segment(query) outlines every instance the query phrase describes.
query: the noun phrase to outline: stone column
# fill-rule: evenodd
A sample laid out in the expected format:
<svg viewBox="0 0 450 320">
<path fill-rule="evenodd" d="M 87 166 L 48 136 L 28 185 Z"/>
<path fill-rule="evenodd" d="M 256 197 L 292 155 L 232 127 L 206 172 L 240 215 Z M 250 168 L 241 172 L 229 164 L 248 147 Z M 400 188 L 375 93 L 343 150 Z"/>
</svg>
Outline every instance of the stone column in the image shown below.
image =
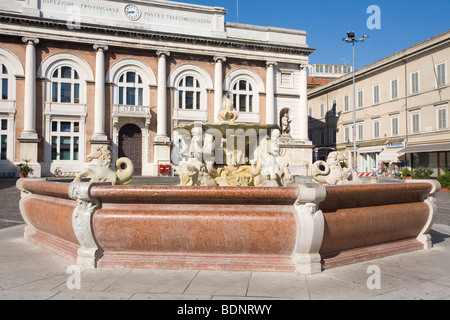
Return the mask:
<svg viewBox="0 0 450 320">
<path fill-rule="evenodd" d="M 92 137 L 92 141 L 105 143 L 107 141 L 107 137 L 105 133 L 105 56 L 104 52 L 109 48 L 104 45 L 99 45 L 95 44 L 93 47 L 96 52 L 96 63 L 95 86 L 95 103 L 94 126 L 94 132 Z"/>
<path fill-rule="evenodd" d="M 297 120 L 297 125 L 299 129 L 299 134 L 298 139 L 305 141 L 309 141 L 308 132 L 308 114 L 307 91 L 307 65 L 300 65 L 300 91 L 299 112 L 299 116 Z"/>
<path fill-rule="evenodd" d="M 167 135 L 167 78 L 166 69 L 167 65 L 166 58 L 171 54 L 167 51 L 157 51 L 156 53 L 159 58 L 158 65 L 158 87 L 157 110 L 157 132 L 156 141 L 161 142 L 169 142 L 170 140 Z"/>
<path fill-rule="evenodd" d="M 154 169 L 151 175 L 158 175 L 158 165 L 163 164 L 169 164 L 171 159 L 170 152 L 170 147 L 171 143 L 167 133 L 167 119 L 168 115 L 167 104 L 167 76 L 166 72 L 167 64 L 166 58 L 171 54 L 167 51 L 157 51 L 156 53 L 159 58 L 158 65 L 158 87 L 157 91 L 158 95 L 157 102 L 157 133 L 154 142 Z"/>
<path fill-rule="evenodd" d="M 275 115 L 274 94 L 274 67 L 277 63 L 273 61 L 267 61 L 266 66 L 267 66 L 266 75 L 266 124 L 268 125 L 275 124 L 276 119 Z"/>
<path fill-rule="evenodd" d="M 222 107 L 223 95 L 223 64 L 226 60 L 226 58 L 217 56 L 215 58 L 214 56 L 215 66 L 215 74 L 214 97 L 214 122 L 218 124 L 219 118 L 218 120 L 218 115 Z"/>
<path fill-rule="evenodd" d="M 23 37 L 22 41 L 26 43 L 25 82 L 25 86 L 24 93 L 25 91 L 24 102 L 24 127 L 23 131 L 21 135 L 21 139 L 37 139 L 38 137 L 35 129 L 36 105 L 36 50 L 35 45 L 39 43 L 39 39 L 35 38 L 31 38 Z"/>
<path fill-rule="evenodd" d="M 26 45 L 25 77 L 24 98 L 24 109 L 23 130 L 18 140 L 20 144 L 20 161 L 26 159 L 31 160 L 29 164 L 34 170 L 32 177 L 41 177 L 41 166 L 38 162 L 38 152 L 40 140 L 36 131 L 35 123 L 36 121 L 36 46 L 39 42 L 39 39 L 35 38 L 23 37 L 22 40 Z"/>
</svg>

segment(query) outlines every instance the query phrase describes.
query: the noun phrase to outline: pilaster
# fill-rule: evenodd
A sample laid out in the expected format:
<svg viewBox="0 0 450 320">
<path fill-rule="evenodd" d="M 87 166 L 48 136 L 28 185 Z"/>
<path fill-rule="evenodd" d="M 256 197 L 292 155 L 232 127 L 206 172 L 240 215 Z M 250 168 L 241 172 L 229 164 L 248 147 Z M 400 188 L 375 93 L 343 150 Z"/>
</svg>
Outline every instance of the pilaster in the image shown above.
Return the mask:
<svg viewBox="0 0 450 320">
<path fill-rule="evenodd" d="M 275 124 L 276 120 L 275 115 L 274 90 L 275 92 L 274 83 L 274 67 L 277 63 L 273 61 L 267 61 L 266 64 L 267 67 L 266 72 L 266 124 L 269 125 Z"/>
<path fill-rule="evenodd" d="M 108 139 L 105 133 L 105 54 L 104 52 L 108 50 L 108 46 L 104 45 L 95 44 L 93 48 L 96 52 L 96 62 L 95 85 L 95 98 L 94 131 L 91 143 L 98 144 L 108 144 Z"/>
</svg>

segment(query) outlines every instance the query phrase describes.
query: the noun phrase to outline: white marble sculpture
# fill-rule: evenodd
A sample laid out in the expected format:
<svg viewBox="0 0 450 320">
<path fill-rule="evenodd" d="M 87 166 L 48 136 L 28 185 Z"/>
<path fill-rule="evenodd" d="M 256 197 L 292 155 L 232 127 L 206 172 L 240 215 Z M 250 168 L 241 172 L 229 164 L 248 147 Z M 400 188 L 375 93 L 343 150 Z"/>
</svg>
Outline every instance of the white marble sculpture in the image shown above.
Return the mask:
<svg viewBox="0 0 450 320">
<path fill-rule="evenodd" d="M 97 167 L 94 171 L 89 169 L 77 175 L 73 181 L 74 182 L 81 182 L 81 179 L 85 177 L 89 177 L 91 182 L 109 182 L 113 185 L 124 185 L 130 183 L 134 172 L 134 168 L 133 164 L 129 158 L 123 157 L 119 158 L 116 163 L 117 172 L 111 169 L 111 153 L 107 146 L 101 146 L 95 150 L 92 154 L 88 155 L 87 159 L 90 161 L 97 159 Z"/>
<path fill-rule="evenodd" d="M 343 168 L 341 163 L 345 163 L 348 166 L 346 157 L 342 154 L 336 151 L 329 154 L 326 162 L 322 160 L 317 161 L 313 164 L 312 168 L 312 172 L 313 180 L 320 183 L 327 185 L 355 184 L 360 182 L 360 180 L 356 173 L 350 168 Z"/>
</svg>

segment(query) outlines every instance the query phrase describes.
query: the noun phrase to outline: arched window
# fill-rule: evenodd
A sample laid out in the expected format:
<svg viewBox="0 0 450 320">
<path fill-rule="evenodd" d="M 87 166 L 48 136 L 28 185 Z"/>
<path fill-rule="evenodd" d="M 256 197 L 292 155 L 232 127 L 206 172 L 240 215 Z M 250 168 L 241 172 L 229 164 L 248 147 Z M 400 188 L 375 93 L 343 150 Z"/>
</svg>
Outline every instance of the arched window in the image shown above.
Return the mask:
<svg viewBox="0 0 450 320">
<path fill-rule="evenodd" d="M 80 79 L 78 73 L 73 67 L 63 65 L 56 68 L 52 71 L 51 79 L 51 96 L 52 102 L 57 103 L 80 103 Z"/>
<path fill-rule="evenodd" d="M 5 65 L 0 63 L 0 80 L 1 78 L 0 85 L 0 90 L 1 94 L 0 99 L 3 100 L 8 100 L 8 71 Z"/>
<path fill-rule="evenodd" d="M 124 71 L 119 77 L 117 85 L 118 87 L 118 104 L 122 105 L 143 106 L 143 93 L 144 85 L 141 76 L 135 71 Z"/>
<path fill-rule="evenodd" d="M 235 82 L 232 86 L 231 92 L 233 99 L 233 104 L 236 110 L 240 112 L 253 112 L 254 108 L 254 92 L 251 83 L 248 81 L 242 79 Z"/>
<path fill-rule="evenodd" d="M 178 84 L 177 91 L 178 89 L 178 109 L 196 110 L 200 110 L 201 106 L 201 87 L 198 79 L 190 75 L 182 77 Z"/>
</svg>

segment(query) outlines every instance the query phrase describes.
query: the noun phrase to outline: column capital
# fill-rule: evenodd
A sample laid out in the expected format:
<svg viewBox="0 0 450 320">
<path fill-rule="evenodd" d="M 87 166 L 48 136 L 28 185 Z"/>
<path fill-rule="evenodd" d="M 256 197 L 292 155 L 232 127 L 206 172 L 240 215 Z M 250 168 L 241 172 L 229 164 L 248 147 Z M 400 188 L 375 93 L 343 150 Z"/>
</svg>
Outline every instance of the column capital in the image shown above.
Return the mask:
<svg viewBox="0 0 450 320">
<path fill-rule="evenodd" d="M 160 49 L 162 50 L 157 50 L 156 53 L 157 56 L 160 57 L 163 55 L 166 56 L 170 56 L 170 52 L 168 50 Z"/>
<path fill-rule="evenodd" d="M 308 64 L 300 64 L 299 66 L 299 70 L 303 70 L 308 68 L 310 65 Z"/>
<path fill-rule="evenodd" d="M 99 50 L 106 51 L 109 49 L 107 45 L 99 44 L 95 44 L 94 43 L 93 48 L 95 51 L 101 51 Z"/>
<path fill-rule="evenodd" d="M 266 66 L 269 67 L 274 67 L 276 64 L 277 66 L 277 62 L 272 60 L 267 60 L 266 62 Z"/>
<path fill-rule="evenodd" d="M 35 45 L 39 43 L 39 39 L 34 37 L 24 37 L 26 36 L 22 37 L 22 41 L 27 44 L 31 44 Z"/>
<path fill-rule="evenodd" d="M 224 62 L 226 61 L 226 57 L 222 56 L 214 56 L 213 58 L 214 62 L 218 62 L 219 61 Z"/>
</svg>

